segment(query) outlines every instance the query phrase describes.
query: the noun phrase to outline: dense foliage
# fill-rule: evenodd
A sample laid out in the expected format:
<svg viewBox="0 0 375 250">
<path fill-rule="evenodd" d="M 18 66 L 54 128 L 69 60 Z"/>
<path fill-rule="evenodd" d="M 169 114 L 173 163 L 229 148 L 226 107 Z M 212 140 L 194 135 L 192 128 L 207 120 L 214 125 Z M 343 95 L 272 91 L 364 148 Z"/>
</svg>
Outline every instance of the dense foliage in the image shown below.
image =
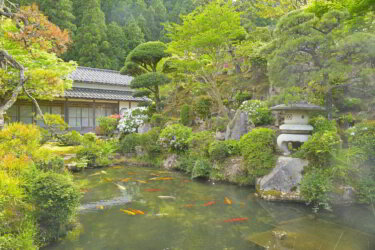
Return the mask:
<svg viewBox="0 0 375 250">
<path fill-rule="evenodd" d="M 267 128 L 257 128 L 248 133 L 241 138 L 240 143 L 241 152 L 246 162 L 247 171 L 249 175 L 253 177 L 257 177 L 262 176 L 266 174 L 273 168 L 276 161 L 274 153 L 276 149 L 275 144 L 276 138 L 275 131 Z"/>
<path fill-rule="evenodd" d="M 57 239 L 64 234 L 71 227 L 78 205 L 79 193 L 70 176 L 63 168 L 61 158 L 55 156 L 47 150 L 40 147 L 41 134 L 35 125 L 26 125 L 15 123 L 0 131 L 0 223 L 0 249 L 36 249 Z"/>
<path fill-rule="evenodd" d="M 178 152 L 183 152 L 187 150 L 188 148 L 188 141 L 192 133 L 192 129 L 188 127 L 186 127 L 180 124 L 174 124 L 168 126 L 161 131 L 160 137 L 160 141 L 164 147 L 170 149 L 171 151 Z"/>
<path fill-rule="evenodd" d="M 259 100 L 250 100 L 242 103 L 240 107 L 240 109 L 245 111 L 248 113 L 249 121 L 251 121 L 255 126 L 266 125 L 270 124 L 273 122 L 273 118 L 271 112 L 271 111 L 268 107 L 266 102 L 263 102 Z"/>
</svg>

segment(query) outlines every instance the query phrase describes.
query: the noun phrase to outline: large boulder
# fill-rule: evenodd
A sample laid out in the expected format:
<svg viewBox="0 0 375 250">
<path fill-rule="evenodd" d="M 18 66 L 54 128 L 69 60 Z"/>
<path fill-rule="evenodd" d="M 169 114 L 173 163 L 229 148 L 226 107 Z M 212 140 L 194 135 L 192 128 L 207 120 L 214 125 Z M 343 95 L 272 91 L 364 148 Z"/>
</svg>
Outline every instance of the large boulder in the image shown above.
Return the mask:
<svg viewBox="0 0 375 250">
<path fill-rule="evenodd" d="M 231 120 L 227 126 L 227 128 L 225 136 L 225 140 L 233 139 L 238 140 L 245 134 L 248 133 L 251 126 L 248 119 L 248 113 L 244 111 L 239 109 L 240 110 L 237 110 L 233 119 Z"/>
<path fill-rule="evenodd" d="M 267 175 L 257 179 L 257 190 L 259 195 L 263 198 L 269 200 L 301 200 L 299 188 L 300 183 L 302 179 L 302 174 L 304 167 L 308 165 L 308 161 L 306 160 L 295 158 L 280 156 L 277 161 L 275 168 Z"/>
<path fill-rule="evenodd" d="M 163 167 L 166 169 L 173 169 L 177 167 L 178 159 L 178 158 L 177 154 L 171 154 L 173 155 L 169 155 L 163 162 Z"/>
</svg>

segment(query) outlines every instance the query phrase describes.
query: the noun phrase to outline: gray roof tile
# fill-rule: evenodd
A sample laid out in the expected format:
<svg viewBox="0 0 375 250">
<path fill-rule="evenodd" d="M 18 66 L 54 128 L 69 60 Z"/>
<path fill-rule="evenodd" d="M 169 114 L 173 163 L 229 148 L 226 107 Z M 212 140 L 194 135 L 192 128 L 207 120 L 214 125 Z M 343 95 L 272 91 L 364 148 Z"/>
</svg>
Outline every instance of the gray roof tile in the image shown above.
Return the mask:
<svg viewBox="0 0 375 250">
<path fill-rule="evenodd" d="M 111 100 L 122 101 L 145 101 L 149 100 L 147 98 L 135 97 L 132 96 L 132 92 L 128 91 L 108 90 L 97 89 L 79 88 L 73 88 L 69 90 L 65 90 L 65 92 L 64 97 L 68 98 L 89 99 Z"/>
<path fill-rule="evenodd" d="M 73 80 L 76 81 L 81 82 L 96 83 L 109 84 L 116 85 L 129 86 L 131 81 L 133 78 L 130 76 L 125 75 L 121 75 L 118 71 L 103 69 L 92 68 L 86 67 L 80 67 L 79 65 L 75 71 L 71 73 L 69 77 Z"/>
</svg>

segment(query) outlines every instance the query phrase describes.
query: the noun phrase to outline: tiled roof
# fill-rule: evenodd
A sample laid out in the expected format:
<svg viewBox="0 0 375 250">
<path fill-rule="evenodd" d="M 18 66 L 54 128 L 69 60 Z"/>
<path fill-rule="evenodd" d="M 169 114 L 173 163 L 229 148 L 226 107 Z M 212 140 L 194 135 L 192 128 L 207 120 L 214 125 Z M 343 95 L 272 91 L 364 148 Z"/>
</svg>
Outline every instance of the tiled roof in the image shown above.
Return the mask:
<svg viewBox="0 0 375 250">
<path fill-rule="evenodd" d="M 121 75 L 118 71 L 103 69 L 92 68 L 84 67 L 77 67 L 77 69 L 73 72 L 69 76 L 72 80 L 80 82 L 98 83 L 107 84 L 119 85 L 128 86 L 133 78 L 129 76 L 125 75 Z"/>
<path fill-rule="evenodd" d="M 139 97 L 134 97 L 132 96 L 132 92 L 127 91 L 109 90 L 96 89 L 82 88 L 73 88 L 65 91 L 64 97 L 68 98 L 89 99 L 109 100 L 124 101 L 146 101 L 149 99 L 145 98 Z"/>
</svg>

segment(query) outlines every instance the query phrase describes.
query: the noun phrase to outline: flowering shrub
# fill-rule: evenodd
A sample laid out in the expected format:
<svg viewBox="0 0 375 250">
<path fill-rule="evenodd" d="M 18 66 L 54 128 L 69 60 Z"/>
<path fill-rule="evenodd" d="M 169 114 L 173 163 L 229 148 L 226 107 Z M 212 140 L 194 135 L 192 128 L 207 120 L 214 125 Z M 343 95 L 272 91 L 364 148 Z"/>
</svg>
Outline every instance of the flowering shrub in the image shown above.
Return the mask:
<svg viewBox="0 0 375 250">
<path fill-rule="evenodd" d="M 146 114 L 147 110 L 147 108 L 143 107 L 138 107 L 131 109 L 127 109 L 122 115 L 117 128 L 118 128 L 121 133 L 123 133 L 127 134 L 137 132 L 138 127 L 142 125 L 148 118 L 148 115 Z"/>
<path fill-rule="evenodd" d="M 168 148 L 173 151 L 178 152 L 182 152 L 187 150 L 188 148 L 189 138 L 191 137 L 192 133 L 192 129 L 188 127 L 186 127 L 180 124 L 173 124 L 163 129 L 160 135 L 160 139 L 159 139 L 163 146 Z"/>
<path fill-rule="evenodd" d="M 99 123 L 100 132 L 105 135 L 108 136 L 109 136 L 113 135 L 118 125 L 118 120 L 116 115 L 113 115 L 109 117 L 101 117 L 98 119 Z"/>
<path fill-rule="evenodd" d="M 273 118 L 270 110 L 265 102 L 258 100 L 250 100 L 242 103 L 242 104 L 239 109 L 246 111 L 248 114 L 249 120 L 256 126 L 270 124 L 273 122 Z"/>
</svg>

